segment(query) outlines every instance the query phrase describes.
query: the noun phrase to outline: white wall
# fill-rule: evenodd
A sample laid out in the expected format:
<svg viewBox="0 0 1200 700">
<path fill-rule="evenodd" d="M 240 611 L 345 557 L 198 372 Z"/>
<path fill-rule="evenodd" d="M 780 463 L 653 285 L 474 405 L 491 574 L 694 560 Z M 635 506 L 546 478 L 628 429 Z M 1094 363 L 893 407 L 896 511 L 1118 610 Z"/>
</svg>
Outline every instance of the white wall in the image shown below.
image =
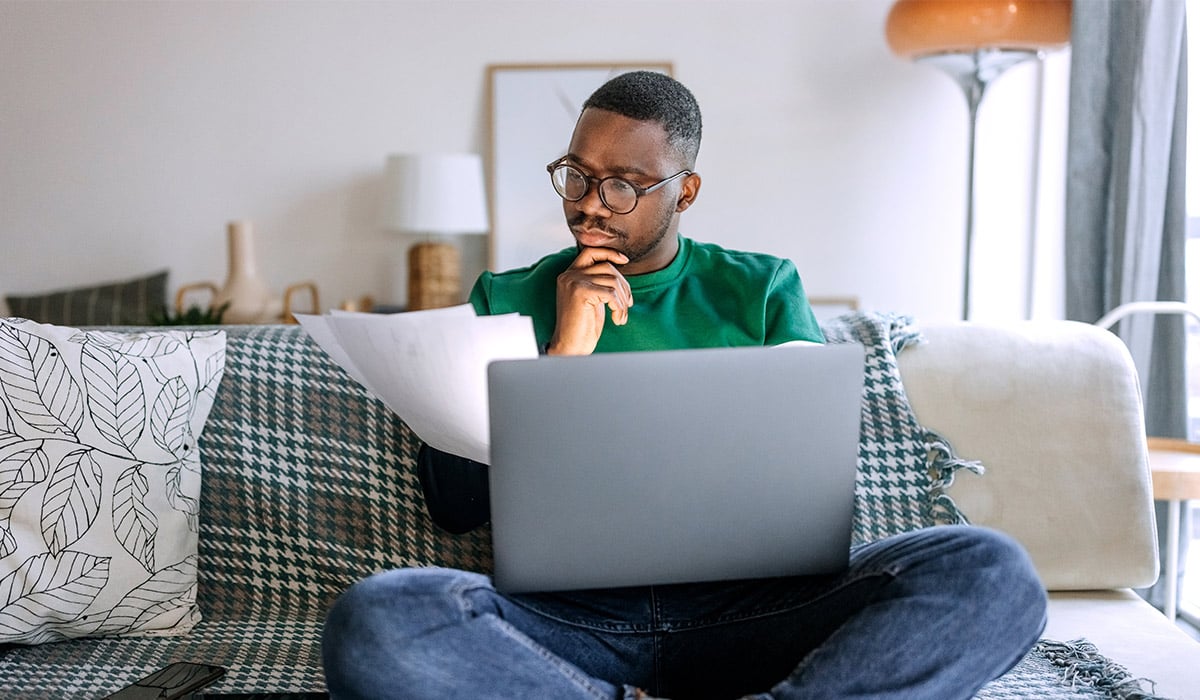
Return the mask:
<svg viewBox="0 0 1200 700">
<path fill-rule="evenodd" d="M 684 217 L 682 230 L 691 237 L 793 258 L 811 295 L 858 295 L 867 308 L 901 311 L 927 320 L 960 315 L 967 140 L 966 107 L 958 86 L 935 69 L 894 58 L 886 46 L 882 27 L 892 0 L 718 1 L 522 0 L 418 2 L 0 2 L 0 292 L 26 293 L 129 277 L 169 267 L 173 286 L 200 280 L 222 281 L 225 269 L 225 221 L 249 217 L 256 225 L 260 269 L 275 286 L 315 279 L 327 306 L 368 293 L 385 302 L 403 303 L 403 240 L 377 226 L 378 193 L 388 152 L 486 149 L 485 72 L 489 63 L 667 60 L 697 96 L 705 116 L 705 138 L 698 167 L 705 179 L 701 199 Z M 1034 216 L 1029 169 L 1036 157 L 1037 65 L 1026 63 L 998 80 L 980 110 L 976 318 L 1023 316 L 1027 268 L 1022 260 L 1035 219 L 1056 239 L 1057 203 Z M 1065 124 L 1065 81 L 1058 77 L 1041 142 L 1054 163 Z M 486 264 L 486 236 L 464 240 L 469 277 Z M 1066 60 L 1059 58 L 1050 73 L 1064 76 Z M 1053 268 L 1043 285 L 1057 285 Z"/>
</svg>

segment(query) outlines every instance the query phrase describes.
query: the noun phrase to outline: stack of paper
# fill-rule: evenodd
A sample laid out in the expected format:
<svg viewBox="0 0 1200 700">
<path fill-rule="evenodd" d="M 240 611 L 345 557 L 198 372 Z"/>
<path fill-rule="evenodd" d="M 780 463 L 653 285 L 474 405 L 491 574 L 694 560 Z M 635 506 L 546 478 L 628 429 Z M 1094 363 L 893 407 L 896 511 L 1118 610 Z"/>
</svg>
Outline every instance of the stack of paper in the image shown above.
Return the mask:
<svg viewBox="0 0 1200 700">
<path fill-rule="evenodd" d="M 477 316 L 469 304 L 442 309 L 392 314 L 379 314 L 333 311 L 326 315 L 295 315 L 306 332 L 351 376 L 394 411 L 424 442 L 438 449 L 484 463 L 489 463 L 489 425 L 486 366 L 493 360 L 533 358 L 538 354 L 531 318 L 517 315 Z"/>
</svg>

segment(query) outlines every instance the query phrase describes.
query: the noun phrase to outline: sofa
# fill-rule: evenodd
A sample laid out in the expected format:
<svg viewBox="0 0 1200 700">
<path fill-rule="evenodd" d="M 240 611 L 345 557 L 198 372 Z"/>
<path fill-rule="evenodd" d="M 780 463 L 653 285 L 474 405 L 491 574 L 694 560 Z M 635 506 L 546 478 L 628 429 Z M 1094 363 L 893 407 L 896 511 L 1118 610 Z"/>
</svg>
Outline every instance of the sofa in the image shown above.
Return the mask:
<svg viewBox="0 0 1200 700">
<path fill-rule="evenodd" d="M 1042 697 L 1200 697 L 1200 646 L 1130 590 L 1151 584 L 1158 576 L 1158 555 L 1140 400 L 1135 371 L 1123 344 L 1109 332 L 1074 322 L 920 324 L 904 317 L 858 312 L 822 323 L 831 341 L 868 344 L 868 381 L 876 386 L 874 397 L 864 396 L 857 540 L 925 524 L 965 521 L 1006 531 L 1026 546 L 1050 594 L 1049 622 L 1042 641 L 1013 671 L 981 690 L 979 698 Z M 229 669 L 208 693 L 323 691 L 319 634 L 325 612 L 341 591 L 372 572 L 403 566 L 449 566 L 488 572 L 491 560 L 488 527 L 453 536 L 432 525 L 424 506 L 414 464 L 421 442 L 399 418 L 357 384 L 296 326 L 225 326 L 224 374 L 199 441 L 203 480 L 199 506 L 197 607 L 203 619 L 184 634 L 87 638 L 0 647 L 0 698 L 100 698 L 175 660 L 213 663 Z M 899 456 L 891 442 L 898 433 L 920 441 L 917 450 Z M 894 495 L 912 486 L 926 494 L 914 505 Z"/>
</svg>

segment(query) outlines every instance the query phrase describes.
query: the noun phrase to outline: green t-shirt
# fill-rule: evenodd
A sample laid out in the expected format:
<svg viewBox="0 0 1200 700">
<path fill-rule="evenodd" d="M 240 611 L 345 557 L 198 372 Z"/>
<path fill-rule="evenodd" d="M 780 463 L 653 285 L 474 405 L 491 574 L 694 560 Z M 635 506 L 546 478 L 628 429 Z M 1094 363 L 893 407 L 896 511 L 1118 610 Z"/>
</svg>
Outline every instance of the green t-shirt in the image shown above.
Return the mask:
<svg viewBox="0 0 1200 700">
<path fill-rule="evenodd" d="M 764 254 L 728 250 L 714 244 L 699 243 L 680 235 L 680 250 L 670 265 L 656 272 L 627 277 L 634 301 L 625 326 L 614 325 L 608 312 L 596 352 L 609 352 L 780 344 L 791 340 L 825 341 L 791 261 Z M 539 346 L 544 346 L 552 336 L 556 321 L 556 279 L 578 255 L 574 246 L 546 257 L 531 266 L 500 273 L 484 272 L 475 283 L 469 299 L 480 316 L 517 312 L 531 317 Z"/>
</svg>

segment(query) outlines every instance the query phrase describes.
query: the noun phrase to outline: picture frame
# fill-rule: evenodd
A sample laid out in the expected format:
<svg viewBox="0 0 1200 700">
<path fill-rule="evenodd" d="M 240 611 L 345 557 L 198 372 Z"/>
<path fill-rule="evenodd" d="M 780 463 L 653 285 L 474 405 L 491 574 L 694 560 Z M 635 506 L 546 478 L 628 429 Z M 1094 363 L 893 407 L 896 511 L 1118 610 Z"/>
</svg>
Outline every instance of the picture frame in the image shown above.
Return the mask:
<svg viewBox="0 0 1200 700">
<path fill-rule="evenodd" d="M 673 65 L 665 61 L 628 62 L 495 64 L 487 66 L 488 114 L 489 123 L 488 176 L 490 231 L 487 262 L 490 270 L 501 271 L 530 265 L 542 257 L 571 245 L 559 197 L 554 193 L 544 166 L 565 154 L 582 105 L 595 89 L 612 77 L 633 70 L 651 70 L 673 75 Z"/>
<path fill-rule="evenodd" d="M 844 314 L 859 310 L 860 302 L 857 296 L 809 296 L 808 300 L 818 322 L 823 322 Z"/>
</svg>

